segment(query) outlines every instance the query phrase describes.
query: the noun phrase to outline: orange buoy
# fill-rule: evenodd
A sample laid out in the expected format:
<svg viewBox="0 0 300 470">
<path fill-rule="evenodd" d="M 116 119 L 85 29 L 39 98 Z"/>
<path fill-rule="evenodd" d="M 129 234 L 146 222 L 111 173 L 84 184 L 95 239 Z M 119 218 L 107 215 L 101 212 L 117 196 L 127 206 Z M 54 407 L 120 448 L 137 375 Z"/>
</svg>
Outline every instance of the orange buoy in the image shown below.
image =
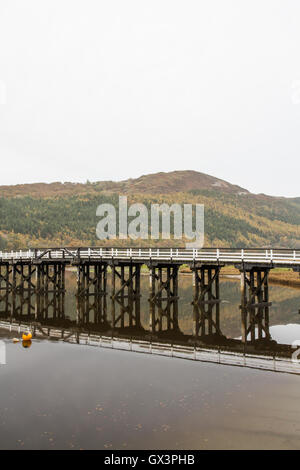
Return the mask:
<svg viewBox="0 0 300 470">
<path fill-rule="evenodd" d="M 32 335 L 31 332 L 26 332 L 22 334 L 22 340 L 24 341 L 28 341 L 32 339 Z"/>
</svg>

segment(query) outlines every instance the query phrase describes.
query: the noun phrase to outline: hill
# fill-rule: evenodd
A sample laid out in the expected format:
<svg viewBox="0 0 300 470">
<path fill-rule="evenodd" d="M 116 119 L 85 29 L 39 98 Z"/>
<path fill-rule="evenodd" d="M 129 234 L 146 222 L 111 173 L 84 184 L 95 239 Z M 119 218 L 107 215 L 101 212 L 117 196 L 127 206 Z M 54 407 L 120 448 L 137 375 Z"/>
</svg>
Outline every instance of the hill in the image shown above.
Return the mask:
<svg viewBox="0 0 300 470">
<path fill-rule="evenodd" d="M 118 182 L 109 181 L 89 182 L 84 184 L 68 182 L 63 183 L 59 182 L 47 183 L 22 184 L 10 186 L 0 186 L 0 196 L 12 197 L 19 196 L 48 197 L 88 194 L 98 193 L 100 191 L 110 191 L 124 194 L 145 193 L 166 194 L 176 192 L 181 192 L 200 189 L 205 190 L 215 189 L 233 194 L 248 193 L 248 191 L 236 185 L 233 185 L 223 180 L 199 172 L 187 170 L 189 171 L 175 171 L 167 173 L 162 172 L 153 174 L 145 175 L 135 179 L 130 179 Z"/>
<path fill-rule="evenodd" d="M 233 185 L 223 180 L 195 171 L 172 171 L 174 172 L 165 173 L 161 172 L 156 174 L 144 175 L 136 179 L 132 179 L 121 182 L 120 184 L 125 194 L 141 193 L 166 194 L 196 190 L 212 190 L 216 189 L 224 192 L 233 194 L 248 193 L 248 191 L 236 185 Z"/>
<path fill-rule="evenodd" d="M 241 187 L 202 173 L 191 171 L 175 171 L 168 173 L 158 173 L 118 182 L 105 181 L 81 183 L 39 183 L 0 187 L 0 249 L 11 249 L 32 246 L 79 245 L 104 244 L 96 238 L 95 229 L 97 224 L 96 207 L 105 201 L 118 206 L 118 195 L 128 195 L 129 204 L 133 202 L 142 202 L 148 206 L 152 203 L 203 203 L 205 207 L 205 246 L 264 246 L 300 247 L 300 198 L 282 198 L 253 194 Z M 159 245 L 179 245 L 178 241 L 160 240 Z M 150 242 L 146 240 L 142 243 L 146 246 Z M 117 240 L 109 244 L 121 244 Z M 123 244 L 129 244 L 130 240 L 125 240 Z"/>
</svg>

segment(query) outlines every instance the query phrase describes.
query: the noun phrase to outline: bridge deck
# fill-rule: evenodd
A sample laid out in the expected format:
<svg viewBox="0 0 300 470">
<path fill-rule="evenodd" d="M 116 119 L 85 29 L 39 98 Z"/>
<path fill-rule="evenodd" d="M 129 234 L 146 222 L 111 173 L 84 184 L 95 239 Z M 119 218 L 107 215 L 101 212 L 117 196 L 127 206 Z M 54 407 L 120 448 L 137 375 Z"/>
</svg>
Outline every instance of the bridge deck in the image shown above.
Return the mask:
<svg viewBox="0 0 300 470">
<path fill-rule="evenodd" d="M 300 250 L 280 249 L 242 249 L 220 248 L 187 249 L 181 248 L 146 248 L 98 247 L 76 248 L 64 248 L 56 248 L 34 249 L 6 252 L 0 252 L 0 262 L 31 262 L 33 263 L 54 260 L 69 263 L 85 261 L 103 261 L 110 262 L 117 261 L 124 262 L 147 263 L 156 262 L 160 263 L 191 264 L 200 263 L 229 265 L 236 264 L 251 264 L 274 267 L 291 267 L 296 269 L 300 269 Z"/>
</svg>

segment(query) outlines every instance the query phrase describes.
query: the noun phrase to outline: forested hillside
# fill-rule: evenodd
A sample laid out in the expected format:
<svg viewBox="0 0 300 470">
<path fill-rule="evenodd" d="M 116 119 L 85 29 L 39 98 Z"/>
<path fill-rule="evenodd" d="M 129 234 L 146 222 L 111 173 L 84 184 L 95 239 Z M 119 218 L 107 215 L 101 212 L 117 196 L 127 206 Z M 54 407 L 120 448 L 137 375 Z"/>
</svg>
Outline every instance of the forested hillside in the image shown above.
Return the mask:
<svg viewBox="0 0 300 470">
<path fill-rule="evenodd" d="M 251 194 L 247 190 L 201 173 L 191 172 L 174 172 L 165 174 L 149 175 L 133 180 L 117 183 L 103 182 L 80 184 L 66 183 L 40 184 L 0 187 L 0 249 L 8 249 L 39 246 L 74 245 L 98 245 L 104 243 L 96 238 L 96 226 L 99 219 L 96 215 L 96 207 L 102 203 L 111 203 L 118 207 L 118 195 L 128 195 L 128 203 L 138 202 L 146 204 L 149 208 L 151 203 L 194 203 L 202 203 L 205 207 L 205 246 L 264 246 L 300 247 L 300 198 L 290 199 Z M 159 240 L 159 245 L 181 245 L 177 240 Z M 120 241 L 111 241 L 110 244 L 120 244 Z M 146 240 L 138 244 L 148 244 L 151 242 Z M 123 244 L 129 244 L 130 240 L 125 240 Z"/>
</svg>

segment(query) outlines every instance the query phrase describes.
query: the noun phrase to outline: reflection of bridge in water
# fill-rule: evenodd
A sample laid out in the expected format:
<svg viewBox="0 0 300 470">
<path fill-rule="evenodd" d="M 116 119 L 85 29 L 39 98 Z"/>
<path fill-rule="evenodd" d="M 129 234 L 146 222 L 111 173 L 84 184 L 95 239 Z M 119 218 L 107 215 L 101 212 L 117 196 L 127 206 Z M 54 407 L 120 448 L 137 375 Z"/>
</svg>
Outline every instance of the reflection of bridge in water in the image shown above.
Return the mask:
<svg viewBox="0 0 300 470">
<path fill-rule="evenodd" d="M 269 320 L 271 303 L 269 298 L 268 277 L 270 270 L 277 266 L 288 266 L 296 270 L 300 270 L 300 252 L 288 250 L 236 250 L 216 249 L 190 250 L 186 249 L 98 248 L 60 248 L 20 252 L 0 253 L 0 307 L 1 315 L 9 313 L 11 319 L 24 320 L 34 322 L 45 321 L 65 324 L 66 320 L 64 313 L 65 277 L 65 266 L 70 265 L 77 268 L 77 319 L 73 323 L 69 320 L 72 327 L 89 329 L 91 324 L 96 331 L 144 333 L 154 338 L 170 337 L 199 344 L 231 344 L 270 349 L 275 347 L 270 335 Z M 241 342 L 223 337 L 220 313 L 220 297 L 219 278 L 222 266 L 233 264 L 241 271 L 241 302 L 240 307 L 241 329 Z M 194 295 L 191 301 L 191 316 L 193 323 L 193 335 L 185 335 L 180 331 L 179 324 L 178 299 L 179 267 L 187 263 L 193 274 Z M 149 268 L 149 320 L 147 330 L 142 327 L 140 319 L 140 304 L 141 292 L 140 285 L 142 264 Z M 112 282 L 110 297 L 108 295 L 107 276 L 110 271 Z"/>
<path fill-rule="evenodd" d="M 135 285 L 131 296 L 128 295 L 128 283 L 126 289 L 121 296 L 118 282 L 113 284 L 112 294 L 109 299 L 104 290 L 101 296 L 92 283 L 77 295 L 77 311 L 74 320 L 65 315 L 65 291 L 61 289 L 40 290 L 40 292 L 7 291 L 1 295 L 0 328 L 20 333 L 27 330 L 31 330 L 33 337 L 126 350 L 210 362 L 300 374 L 300 364 L 290 361 L 294 350 L 290 345 L 279 345 L 268 336 L 267 341 L 257 341 L 250 341 L 246 343 L 241 340 L 227 338 L 222 335 L 222 323 L 217 309 L 212 316 L 213 303 L 199 304 L 195 301 L 191 309 L 192 334 L 184 334 L 180 329 L 178 323 L 178 296 L 165 297 L 162 288 L 159 300 L 149 297 L 148 316 L 149 320 L 148 327 L 143 326 L 140 318 L 141 298 Z M 161 285 L 165 282 L 163 275 Z M 164 283 L 164 288 L 170 288 Z M 175 294 L 171 288 L 170 293 Z M 122 271 L 120 277 L 122 283 Z"/>
</svg>

